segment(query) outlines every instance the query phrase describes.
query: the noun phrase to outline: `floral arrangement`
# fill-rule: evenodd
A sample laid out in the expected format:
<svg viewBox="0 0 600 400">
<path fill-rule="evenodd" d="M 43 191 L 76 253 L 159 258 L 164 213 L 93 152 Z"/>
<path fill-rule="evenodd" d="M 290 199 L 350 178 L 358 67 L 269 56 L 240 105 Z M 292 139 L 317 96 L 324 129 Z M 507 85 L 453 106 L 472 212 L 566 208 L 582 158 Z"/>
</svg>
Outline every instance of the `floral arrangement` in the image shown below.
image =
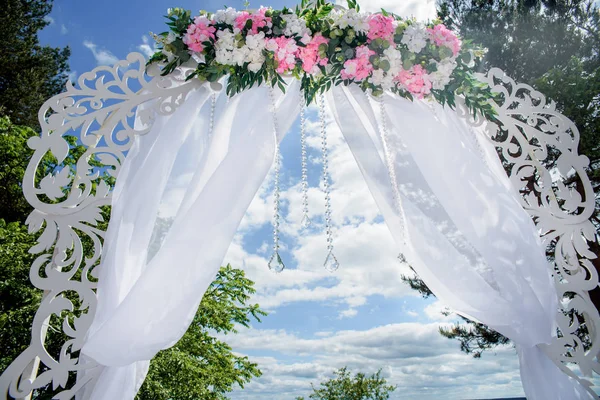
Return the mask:
<svg viewBox="0 0 600 400">
<path fill-rule="evenodd" d="M 215 82 L 228 74 L 227 93 L 232 96 L 255 85 L 266 83 L 285 91 L 284 76 L 293 76 L 300 80 L 307 104 L 311 103 L 316 95 L 330 89 L 334 85 L 357 84 L 365 91 L 377 96 L 388 90 L 410 99 L 432 97 L 441 103 L 454 106 L 454 95 L 463 95 L 470 109 L 492 117 L 493 111 L 488 101 L 491 96 L 488 88 L 473 77 L 472 68 L 484 52 L 459 39 L 452 31 L 438 21 L 426 24 L 403 18 L 384 10 L 380 13 L 363 13 L 355 0 L 348 0 L 348 9 L 337 8 L 324 0 L 303 0 L 295 10 L 286 8 L 279 10 L 263 7 L 253 11 L 228 8 L 212 14 L 205 11 L 194 17 L 186 10 L 176 8 L 168 9 L 169 31 L 153 36 L 161 50 L 152 56 L 148 63 L 163 63 L 162 75 L 167 75 L 181 65 L 190 66 L 195 70 L 187 78 Z"/>
</svg>

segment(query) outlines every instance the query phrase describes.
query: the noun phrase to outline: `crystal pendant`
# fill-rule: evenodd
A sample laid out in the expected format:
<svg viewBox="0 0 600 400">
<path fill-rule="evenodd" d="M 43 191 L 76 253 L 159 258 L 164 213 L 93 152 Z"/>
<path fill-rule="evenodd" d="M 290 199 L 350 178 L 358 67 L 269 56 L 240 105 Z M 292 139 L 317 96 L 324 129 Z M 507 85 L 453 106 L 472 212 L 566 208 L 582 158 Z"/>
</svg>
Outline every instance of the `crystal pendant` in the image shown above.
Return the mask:
<svg viewBox="0 0 600 400">
<path fill-rule="evenodd" d="M 407 263 L 407 261 L 403 253 L 400 253 L 397 258 L 398 258 L 399 262 L 403 264 Z"/>
<path fill-rule="evenodd" d="M 325 261 L 324 266 L 326 270 L 332 273 L 338 270 L 339 268 L 339 263 L 333 252 L 330 252 L 327 257 Z"/>
<path fill-rule="evenodd" d="M 270 270 L 276 273 L 281 273 L 285 268 L 285 266 L 278 252 L 274 253 L 269 262 L 268 266 Z"/>
<path fill-rule="evenodd" d="M 310 227 L 312 223 L 308 215 L 305 215 L 302 220 L 301 223 L 302 228 L 305 229 L 309 228 Z"/>
</svg>

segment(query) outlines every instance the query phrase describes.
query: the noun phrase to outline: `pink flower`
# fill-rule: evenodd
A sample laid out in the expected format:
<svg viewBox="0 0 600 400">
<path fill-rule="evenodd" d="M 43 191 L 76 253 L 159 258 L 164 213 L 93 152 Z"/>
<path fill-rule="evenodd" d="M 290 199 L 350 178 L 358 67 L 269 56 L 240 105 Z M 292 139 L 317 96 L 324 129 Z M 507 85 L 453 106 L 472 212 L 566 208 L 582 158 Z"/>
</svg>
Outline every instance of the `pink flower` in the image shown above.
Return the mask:
<svg viewBox="0 0 600 400">
<path fill-rule="evenodd" d="M 454 56 L 458 55 L 461 48 L 461 42 L 459 38 L 450 30 L 442 24 L 438 24 L 433 29 L 429 27 L 428 31 L 434 43 L 438 46 L 445 46 L 451 49 Z"/>
<path fill-rule="evenodd" d="M 302 67 L 304 71 L 310 74 L 316 74 L 319 70 L 318 66 L 325 66 L 329 62 L 328 58 L 321 58 L 319 54 L 319 49 L 320 45 L 329 43 L 329 40 L 327 39 L 318 32 L 307 45 L 306 47 L 300 47 L 298 51 L 298 56 L 302 62 Z"/>
<path fill-rule="evenodd" d="M 250 20 L 252 21 L 252 26 L 250 32 L 254 35 L 258 34 L 258 29 L 272 26 L 272 18 L 265 15 L 269 8 L 261 7 L 259 10 L 252 14 L 246 11 L 242 11 L 238 17 L 236 18 L 234 26 L 239 30 L 243 30 L 246 26 L 247 21 Z"/>
<path fill-rule="evenodd" d="M 201 53 L 204 49 L 204 45 L 203 43 L 215 38 L 216 27 L 210 25 L 210 20 L 203 16 L 195 17 L 194 24 L 189 25 L 186 33 L 183 38 L 183 42 L 187 45 L 190 50 L 194 52 Z"/>
<path fill-rule="evenodd" d="M 428 74 L 427 74 L 425 69 L 420 65 L 415 65 L 409 70 L 402 70 L 395 79 L 397 81 L 410 93 L 419 99 L 422 99 L 423 97 L 431 92 L 432 84 Z"/>
<path fill-rule="evenodd" d="M 367 35 L 369 42 L 370 42 L 376 39 L 381 38 L 388 40 L 390 43 L 394 43 L 395 28 L 393 23 L 395 18 L 391 17 L 387 17 L 381 14 L 373 14 L 368 18 L 369 30 Z"/>
<path fill-rule="evenodd" d="M 356 50 L 356 59 L 347 60 L 344 64 L 344 70 L 341 71 L 341 75 L 343 80 L 353 79 L 358 82 L 362 81 L 370 76 L 374 68 L 370 61 L 370 57 L 376 53 L 368 48 L 367 46 L 359 46 Z"/>
<path fill-rule="evenodd" d="M 296 62 L 296 55 L 298 52 L 298 47 L 294 38 L 286 38 L 284 35 L 276 38 L 266 40 L 266 49 L 270 51 L 274 52 L 275 58 L 278 64 L 276 71 L 281 74 L 282 74 L 295 68 Z"/>
</svg>

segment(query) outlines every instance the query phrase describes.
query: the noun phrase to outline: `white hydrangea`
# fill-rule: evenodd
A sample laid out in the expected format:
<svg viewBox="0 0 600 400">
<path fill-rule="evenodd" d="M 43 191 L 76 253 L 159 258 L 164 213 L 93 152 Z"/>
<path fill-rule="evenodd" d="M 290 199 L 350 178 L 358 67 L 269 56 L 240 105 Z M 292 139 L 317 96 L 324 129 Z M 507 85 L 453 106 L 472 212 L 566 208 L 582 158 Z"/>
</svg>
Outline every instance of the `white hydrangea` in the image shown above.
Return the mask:
<svg viewBox="0 0 600 400">
<path fill-rule="evenodd" d="M 334 20 L 334 24 L 343 29 L 350 27 L 356 31 L 362 33 L 367 33 L 369 29 L 369 25 L 368 20 L 369 14 L 360 13 L 353 9 L 348 10 L 334 10 L 331 14 L 331 16 Z"/>
<path fill-rule="evenodd" d="M 216 57 L 215 59 L 217 63 L 225 65 L 233 65 L 233 51 L 237 48 L 236 44 L 235 35 L 231 30 L 227 29 L 228 30 L 221 30 L 217 31 L 216 35 L 217 39 L 215 45 Z"/>
<path fill-rule="evenodd" d="M 286 22 L 286 26 L 283 33 L 287 37 L 294 37 L 299 36 L 304 37 L 307 35 L 311 35 L 311 31 L 307 28 L 306 23 L 303 19 L 299 18 L 296 14 L 285 14 L 280 17 Z"/>
<path fill-rule="evenodd" d="M 242 49 L 246 48 L 247 49 L 245 62 L 249 62 L 248 69 L 253 72 L 258 72 L 262 67 L 264 63 L 265 59 L 263 52 L 266 44 L 264 32 L 260 32 L 255 35 L 248 35 L 246 38 L 246 45 Z"/>
<path fill-rule="evenodd" d="M 231 7 L 227 7 L 229 8 L 222 10 L 218 10 L 213 16 L 213 20 L 218 23 L 223 23 L 231 25 L 234 25 L 235 19 L 237 18 L 238 14 L 237 10 Z"/>
<path fill-rule="evenodd" d="M 263 31 L 255 35 L 250 35 L 246 36 L 246 42 L 244 46 L 238 47 L 234 32 L 228 29 L 218 31 L 216 35 L 217 39 L 215 46 L 216 56 L 215 61 L 221 64 L 242 66 L 246 63 L 249 63 L 248 68 L 251 71 L 256 72 L 262 68 L 265 60 L 263 53 L 265 46 L 265 35 Z"/>
<path fill-rule="evenodd" d="M 394 47 L 390 47 L 385 50 L 381 60 L 387 60 L 390 65 L 389 71 L 385 72 L 381 69 L 373 71 L 373 75 L 371 79 L 371 82 L 376 85 L 381 85 L 384 90 L 389 90 L 395 86 L 394 78 L 403 70 L 401 52 Z"/>
<path fill-rule="evenodd" d="M 444 89 L 449 83 L 451 79 L 451 75 L 457 65 L 454 58 L 447 58 L 437 63 L 437 70 L 429 74 L 433 89 L 440 90 Z"/>
<path fill-rule="evenodd" d="M 411 52 L 418 53 L 426 46 L 429 35 L 424 25 L 419 23 L 414 23 L 406 28 L 403 35 L 402 43 L 406 45 Z"/>
</svg>

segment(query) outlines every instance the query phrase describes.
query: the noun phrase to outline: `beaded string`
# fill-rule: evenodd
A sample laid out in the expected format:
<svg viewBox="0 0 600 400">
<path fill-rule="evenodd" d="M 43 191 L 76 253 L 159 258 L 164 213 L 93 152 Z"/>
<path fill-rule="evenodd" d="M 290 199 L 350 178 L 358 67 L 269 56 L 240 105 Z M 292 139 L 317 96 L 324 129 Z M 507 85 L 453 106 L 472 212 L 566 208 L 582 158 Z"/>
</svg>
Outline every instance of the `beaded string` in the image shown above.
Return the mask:
<svg viewBox="0 0 600 400">
<path fill-rule="evenodd" d="M 402 235 L 400 239 L 403 244 L 406 244 L 405 219 L 402 204 L 401 194 L 398 185 L 397 177 L 394 164 L 394 158 L 391 153 L 389 148 L 388 141 L 389 134 L 387 124 L 384 99 L 379 100 L 381 122 L 380 131 L 380 135 L 384 151 L 384 156 L 392 189 L 393 200 L 400 223 L 401 228 L 400 231 Z M 402 263 L 406 263 L 406 259 L 403 253 L 398 254 L 398 260 Z"/>
<path fill-rule="evenodd" d="M 335 272 L 339 267 L 339 263 L 333 252 L 334 247 L 333 242 L 332 212 L 331 209 L 331 193 L 330 178 L 328 160 L 327 137 L 327 133 L 325 115 L 325 99 L 323 94 L 321 94 L 318 99 L 322 146 L 323 177 L 322 177 L 325 196 L 325 220 L 328 254 L 325 261 L 324 266 L 329 272 Z"/>
<path fill-rule="evenodd" d="M 306 138 L 306 103 L 303 94 L 300 94 L 301 100 L 301 111 L 300 115 L 301 129 L 301 157 L 302 179 L 302 194 L 303 216 L 301 224 L 302 228 L 306 229 L 311 226 L 311 221 L 309 217 L 308 188 L 309 190 L 308 177 L 307 149 Z"/>
<path fill-rule="evenodd" d="M 273 128 L 275 139 L 274 182 L 274 206 L 273 229 L 273 254 L 268 264 L 269 269 L 274 272 L 279 273 L 285 269 L 285 265 L 282 260 L 279 251 L 280 247 L 279 243 L 280 239 L 280 179 L 281 157 L 278 135 L 279 127 L 276 112 L 276 105 L 274 91 L 272 87 L 269 90 L 269 95 L 271 102 L 271 109 L 273 121 Z"/>
</svg>

